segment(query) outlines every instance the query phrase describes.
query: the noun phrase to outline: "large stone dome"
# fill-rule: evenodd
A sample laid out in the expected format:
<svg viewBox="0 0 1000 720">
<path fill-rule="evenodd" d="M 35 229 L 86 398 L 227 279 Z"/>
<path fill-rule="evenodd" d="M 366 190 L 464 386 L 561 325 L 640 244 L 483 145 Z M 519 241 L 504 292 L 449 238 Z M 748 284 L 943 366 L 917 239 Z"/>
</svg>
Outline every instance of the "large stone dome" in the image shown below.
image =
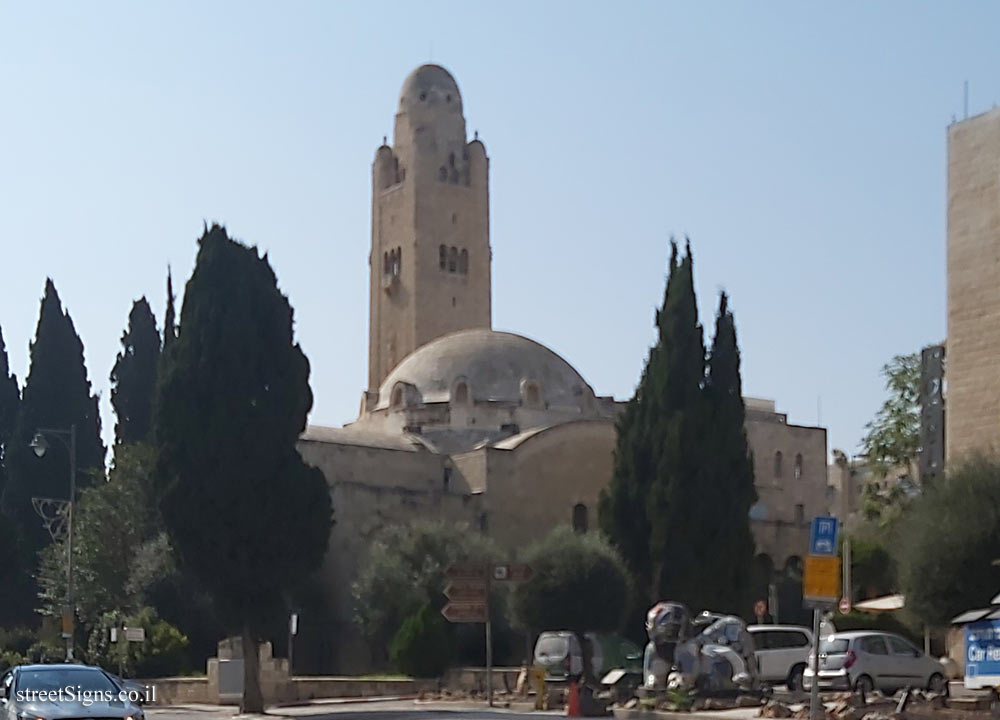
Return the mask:
<svg viewBox="0 0 1000 720">
<path fill-rule="evenodd" d="M 419 348 L 402 361 L 387 377 L 380 388 L 377 409 L 390 407 L 393 389 L 401 384 L 417 392 L 422 403 L 450 402 L 454 389 L 464 382 L 469 401 L 521 403 L 529 386 L 536 390 L 539 404 L 549 409 L 573 408 L 583 411 L 593 408 L 595 397 L 593 390 L 567 361 L 543 345 L 520 335 L 486 329 L 473 329 L 452 333 L 438 338 Z"/>
</svg>

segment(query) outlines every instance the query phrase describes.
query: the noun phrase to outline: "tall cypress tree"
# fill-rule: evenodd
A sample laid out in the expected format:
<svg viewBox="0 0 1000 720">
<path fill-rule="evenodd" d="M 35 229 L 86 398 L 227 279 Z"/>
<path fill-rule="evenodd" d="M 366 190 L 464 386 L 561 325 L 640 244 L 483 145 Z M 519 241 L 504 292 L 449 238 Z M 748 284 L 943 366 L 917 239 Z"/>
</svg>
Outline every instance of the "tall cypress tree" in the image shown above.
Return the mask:
<svg viewBox="0 0 1000 720">
<path fill-rule="evenodd" d="M 685 257 L 679 260 L 676 243 L 671 240 L 671 256 L 663 306 L 656 312 L 657 342 L 650 351 L 638 388 L 619 420 L 613 477 L 609 486 L 602 494 L 599 508 L 602 528 L 618 547 L 634 575 L 641 592 L 653 602 L 667 595 L 684 600 L 692 583 L 689 558 L 682 556 L 691 541 L 690 531 L 705 519 L 692 516 L 701 466 L 705 405 L 702 389 L 705 371 L 705 354 L 702 330 L 698 322 L 693 283 L 693 263 L 689 247 Z"/>
<path fill-rule="evenodd" d="M 0 496 L 2 494 L 6 479 L 5 462 L 4 457 L 5 449 L 14 430 L 17 412 L 20 401 L 20 392 L 16 378 L 10 371 L 8 357 L 2 331 L 0 329 Z"/>
<path fill-rule="evenodd" d="M 156 435 L 160 451 L 156 479 L 163 521 L 183 566 L 205 585 L 229 627 L 242 633 L 245 660 L 243 712 L 260 712 L 262 705 L 255 648 L 261 628 L 281 610 L 283 593 L 317 567 L 325 554 L 331 523 L 330 495 L 321 471 L 304 463 L 295 446 L 312 403 L 308 361 L 293 337 L 293 314 L 266 257 L 259 257 L 257 250 L 230 240 L 222 227 L 214 226 L 202 235 L 195 270 L 186 287 L 179 334 L 164 362 L 156 410 Z"/>
<path fill-rule="evenodd" d="M 67 499 L 69 495 L 69 449 L 55 437 L 49 438 L 49 451 L 41 458 L 37 458 L 28 444 L 40 427 L 66 431 L 75 423 L 77 443 L 77 487 L 81 488 L 104 474 L 105 448 L 101 440 L 97 397 L 92 394 L 83 357 L 83 346 L 70 317 L 63 309 L 54 285 L 50 279 L 46 282 L 35 339 L 30 346 L 30 368 L 24 388 L 13 434 L 7 448 L 8 479 L 2 502 L 3 511 L 17 521 L 28 549 L 35 552 L 51 540 L 31 505 L 32 496 Z"/>
<path fill-rule="evenodd" d="M 152 418 L 152 407 L 160 354 L 160 339 L 154 316 L 146 299 L 142 298 L 134 302 L 129 315 L 128 327 L 121 339 L 122 349 L 111 372 L 111 403 L 118 418 L 115 428 L 116 446 L 149 440 Z"/>
<path fill-rule="evenodd" d="M 167 299 L 164 326 L 162 348 L 165 353 L 177 336 L 175 313 L 175 297 L 172 287 L 172 277 L 170 269 L 168 265 L 167 285 L 166 287 Z"/>
<path fill-rule="evenodd" d="M 757 501 L 752 458 L 745 431 L 745 413 L 740 372 L 740 356 L 734 319 L 728 305 L 728 296 L 721 293 L 710 359 L 706 391 L 711 409 L 712 419 L 708 440 L 712 447 L 709 459 L 709 476 L 706 490 L 717 499 L 717 513 L 713 527 L 717 534 L 708 542 L 709 557 L 721 582 L 717 606 L 720 610 L 746 615 L 750 613 L 752 594 L 754 545 L 749 516 L 750 508 Z"/>
</svg>

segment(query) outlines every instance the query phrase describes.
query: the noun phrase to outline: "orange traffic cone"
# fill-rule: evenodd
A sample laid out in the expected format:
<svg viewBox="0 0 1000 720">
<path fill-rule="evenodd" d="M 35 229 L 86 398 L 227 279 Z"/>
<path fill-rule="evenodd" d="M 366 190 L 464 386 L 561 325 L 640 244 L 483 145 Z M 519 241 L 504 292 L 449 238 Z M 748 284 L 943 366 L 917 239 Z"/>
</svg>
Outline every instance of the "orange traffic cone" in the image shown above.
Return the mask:
<svg viewBox="0 0 1000 720">
<path fill-rule="evenodd" d="M 566 712 L 566 717 L 581 717 L 579 689 L 576 681 L 571 681 L 569 685 Z"/>
</svg>

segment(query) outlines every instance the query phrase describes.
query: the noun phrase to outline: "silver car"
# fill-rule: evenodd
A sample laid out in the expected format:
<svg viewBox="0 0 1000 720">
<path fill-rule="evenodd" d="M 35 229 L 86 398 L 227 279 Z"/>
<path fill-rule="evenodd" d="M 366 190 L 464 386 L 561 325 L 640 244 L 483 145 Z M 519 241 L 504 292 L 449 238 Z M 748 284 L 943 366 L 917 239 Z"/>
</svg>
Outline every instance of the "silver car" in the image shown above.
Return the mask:
<svg viewBox="0 0 1000 720">
<path fill-rule="evenodd" d="M 73 664 L 53 664 L 49 665 L 25 665 L 12 668 L 0 677 L 0 720 L 52 720 L 98 718 L 105 720 L 144 720 L 143 709 L 129 700 L 128 694 L 100 668 Z"/>
<path fill-rule="evenodd" d="M 820 689 L 861 690 L 868 692 L 876 689 L 885 693 L 891 693 L 906 687 L 925 688 L 935 692 L 947 692 L 947 684 L 944 668 L 939 661 L 926 655 L 900 636 L 888 633 L 867 631 L 836 632 L 820 640 L 818 683 Z M 815 675 L 810 657 L 810 666 L 804 671 L 803 684 L 805 689 L 810 689 Z"/>
</svg>

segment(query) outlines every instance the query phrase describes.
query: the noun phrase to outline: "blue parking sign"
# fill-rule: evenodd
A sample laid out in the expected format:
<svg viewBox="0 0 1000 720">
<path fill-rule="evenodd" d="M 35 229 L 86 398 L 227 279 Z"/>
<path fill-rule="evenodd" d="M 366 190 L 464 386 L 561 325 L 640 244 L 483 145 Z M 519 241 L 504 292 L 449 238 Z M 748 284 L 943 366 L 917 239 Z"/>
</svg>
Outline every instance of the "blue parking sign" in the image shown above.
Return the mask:
<svg viewBox="0 0 1000 720">
<path fill-rule="evenodd" d="M 838 522 L 836 517 L 828 516 L 818 516 L 813 519 L 812 524 L 810 542 L 810 555 L 837 555 L 837 538 Z"/>
</svg>

